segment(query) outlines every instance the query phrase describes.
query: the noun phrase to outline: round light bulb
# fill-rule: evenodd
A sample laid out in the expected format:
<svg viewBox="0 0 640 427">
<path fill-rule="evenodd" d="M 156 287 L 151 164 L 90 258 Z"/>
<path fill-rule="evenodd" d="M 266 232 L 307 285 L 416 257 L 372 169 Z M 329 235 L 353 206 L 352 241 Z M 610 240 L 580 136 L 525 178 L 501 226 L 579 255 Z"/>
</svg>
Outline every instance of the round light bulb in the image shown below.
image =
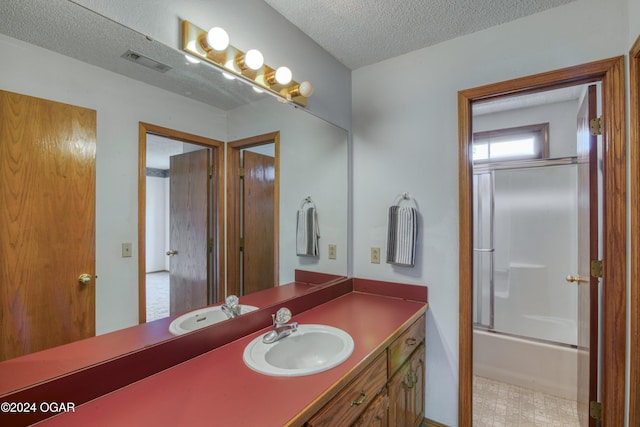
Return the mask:
<svg viewBox="0 0 640 427">
<path fill-rule="evenodd" d="M 275 78 L 278 83 L 282 85 L 285 85 L 291 82 L 292 78 L 292 73 L 290 69 L 288 67 L 282 66 L 277 69 L 275 73 Z"/>
<path fill-rule="evenodd" d="M 213 49 L 217 51 L 223 51 L 228 48 L 229 42 L 229 37 L 226 31 L 219 27 L 213 27 L 208 31 L 206 39 L 209 46 Z"/>
<path fill-rule="evenodd" d="M 264 64 L 264 60 L 263 55 L 259 51 L 255 49 L 250 49 L 245 55 L 244 61 L 247 67 L 253 70 L 257 70 L 261 68 Z"/>
<path fill-rule="evenodd" d="M 198 43 L 194 40 L 192 40 L 187 43 L 187 49 L 198 54 L 202 56 L 206 56 L 206 53 L 202 48 L 199 43 Z"/>
<path fill-rule="evenodd" d="M 307 97 L 311 96 L 313 94 L 314 88 L 312 84 L 308 81 L 304 81 L 299 84 L 299 91 L 302 96 Z"/>
</svg>

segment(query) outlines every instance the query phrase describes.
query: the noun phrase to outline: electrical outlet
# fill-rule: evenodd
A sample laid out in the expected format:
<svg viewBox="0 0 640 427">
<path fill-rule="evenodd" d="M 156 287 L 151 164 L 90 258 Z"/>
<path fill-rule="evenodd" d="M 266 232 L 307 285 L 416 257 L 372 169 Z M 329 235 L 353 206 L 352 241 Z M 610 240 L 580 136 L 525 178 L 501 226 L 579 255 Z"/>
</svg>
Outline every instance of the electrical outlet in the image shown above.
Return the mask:
<svg viewBox="0 0 640 427">
<path fill-rule="evenodd" d="M 122 257 L 131 257 L 132 255 L 132 243 L 122 243 Z"/>
<path fill-rule="evenodd" d="M 335 244 L 329 244 L 328 247 L 328 258 L 334 260 L 337 258 L 337 248 Z"/>
<path fill-rule="evenodd" d="M 380 248 L 376 247 L 372 247 L 371 250 L 371 263 L 379 264 L 380 262 Z"/>
</svg>

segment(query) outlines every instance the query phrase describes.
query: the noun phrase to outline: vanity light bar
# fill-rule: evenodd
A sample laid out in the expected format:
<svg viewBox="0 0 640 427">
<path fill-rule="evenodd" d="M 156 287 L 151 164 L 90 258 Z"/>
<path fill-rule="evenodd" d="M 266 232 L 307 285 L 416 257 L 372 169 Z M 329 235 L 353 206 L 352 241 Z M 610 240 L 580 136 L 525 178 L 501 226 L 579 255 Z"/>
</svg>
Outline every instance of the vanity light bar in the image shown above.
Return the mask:
<svg viewBox="0 0 640 427">
<path fill-rule="evenodd" d="M 290 70 L 286 67 L 281 67 L 277 70 L 265 64 L 258 68 L 247 66 L 247 53 L 241 51 L 231 45 L 222 50 L 214 49 L 207 40 L 207 32 L 185 19 L 182 23 L 182 49 L 193 57 L 203 60 L 215 66 L 225 72 L 249 82 L 275 95 L 284 101 L 288 101 L 303 106 L 307 106 L 307 97 L 313 93 L 313 86 L 307 80 L 300 83 L 290 79 Z M 283 74 L 289 79 L 283 79 L 279 76 Z"/>
</svg>

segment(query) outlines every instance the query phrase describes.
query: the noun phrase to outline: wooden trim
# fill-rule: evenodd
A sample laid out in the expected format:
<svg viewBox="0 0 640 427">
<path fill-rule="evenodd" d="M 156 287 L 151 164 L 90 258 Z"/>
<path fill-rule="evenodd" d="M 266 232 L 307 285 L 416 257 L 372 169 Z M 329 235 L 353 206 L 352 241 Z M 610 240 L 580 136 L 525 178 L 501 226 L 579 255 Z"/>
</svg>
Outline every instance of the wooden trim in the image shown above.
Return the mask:
<svg viewBox="0 0 640 427">
<path fill-rule="evenodd" d="M 425 427 L 450 427 L 445 424 L 440 423 L 436 421 L 428 419 L 429 418 L 424 418 L 422 422 L 422 426 Z"/>
<path fill-rule="evenodd" d="M 640 426 L 640 291 L 640 284 L 638 279 L 640 275 L 640 35 L 629 52 L 630 66 L 630 159 L 631 229 L 631 251 L 630 260 L 631 264 L 630 303 L 630 358 L 629 426 Z"/>
<path fill-rule="evenodd" d="M 146 317 L 146 224 L 146 135 L 150 133 L 193 144 L 204 146 L 212 149 L 213 155 L 214 176 L 216 177 L 217 186 L 213 190 L 212 201 L 214 206 L 219 207 L 211 213 L 214 230 L 211 230 L 215 241 L 213 257 L 214 264 L 212 282 L 217 289 L 218 298 L 224 294 L 224 226 L 223 204 L 224 184 L 224 142 L 147 123 L 139 122 L 139 129 L 138 192 L 138 267 L 139 323 L 146 323 Z"/>
<path fill-rule="evenodd" d="M 484 140 L 496 138 L 506 137 L 510 135 L 520 135 L 525 133 L 536 134 L 537 136 L 539 147 L 539 154 L 535 157 L 516 158 L 510 157 L 505 159 L 495 160 L 487 159 L 486 161 L 478 162 L 483 164 L 488 163 L 493 163 L 524 160 L 539 159 L 545 159 L 549 157 L 549 122 L 544 123 L 534 124 L 507 128 L 503 128 L 473 133 L 473 144 L 478 143 L 479 140 Z"/>
<path fill-rule="evenodd" d="M 147 130 L 143 124 L 139 122 L 139 132 L 138 141 L 139 145 L 138 172 L 138 299 L 139 315 L 138 322 L 141 324 L 146 322 L 146 136 Z"/>
<path fill-rule="evenodd" d="M 239 255 L 240 251 L 240 200 L 239 196 L 240 182 L 238 172 L 240 165 L 240 151 L 247 148 L 274 143 L 275 156 L 274 223 L 274 283 L 279 285 L 279 214 L 280 198 L 279 194 L 280 186 L 280 131 L 268 133 L 230 142 L 227 145 L 227 278 L 226 295 L 240 295 L 239 279 L 240 273 Z"/>
<path fill-rule="evenodd" d="M 460 237 L 459 256 L 460 260 L 459 293 L 459 427 L 472 426 L 473 331 L 472 312 L 472 197 L 472 168 L 470 156 L 471 132 L 471 103 L 502 97 L 601 81 L 602 85 L 604 162 L 603 185 L 604 209 L 603 240 L 605 269 L 602 302 L 602 385 L 603 425 L 615 426 L 624 424 L 625 403 L 626 313 L 626 148 L 625 122 L 624 58 L 622 56 L 465 90 L 458 93 L 459 135 L 459 217 Z"/>
</svg>

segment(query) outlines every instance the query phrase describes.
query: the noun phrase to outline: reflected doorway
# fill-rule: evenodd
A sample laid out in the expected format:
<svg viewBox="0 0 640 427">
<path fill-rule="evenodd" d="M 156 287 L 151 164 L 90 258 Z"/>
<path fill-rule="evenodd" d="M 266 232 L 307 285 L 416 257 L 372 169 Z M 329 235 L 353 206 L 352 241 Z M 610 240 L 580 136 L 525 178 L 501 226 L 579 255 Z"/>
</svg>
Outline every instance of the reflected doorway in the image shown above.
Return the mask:
<svg viewBox="0 0 640 427">
<path fill-rule="evenodd" d="M 220 301 L 222 283 L 220 266 L 222 253 L 221 201 L 222 187 L 222 142 L 141 123 L 140 142 L 139 208 L 139 241 L 140 245 L 139 262 L 139 319 L 141 323 L 181 313 Z"/>
<path fill-rule="evenodd" d="M 228 191 L 227 195 L 228 211 L 228 241 L 227 295 L 243 295 L 279 285 L 279 131 L 228 143 Z"/>
</svg>

